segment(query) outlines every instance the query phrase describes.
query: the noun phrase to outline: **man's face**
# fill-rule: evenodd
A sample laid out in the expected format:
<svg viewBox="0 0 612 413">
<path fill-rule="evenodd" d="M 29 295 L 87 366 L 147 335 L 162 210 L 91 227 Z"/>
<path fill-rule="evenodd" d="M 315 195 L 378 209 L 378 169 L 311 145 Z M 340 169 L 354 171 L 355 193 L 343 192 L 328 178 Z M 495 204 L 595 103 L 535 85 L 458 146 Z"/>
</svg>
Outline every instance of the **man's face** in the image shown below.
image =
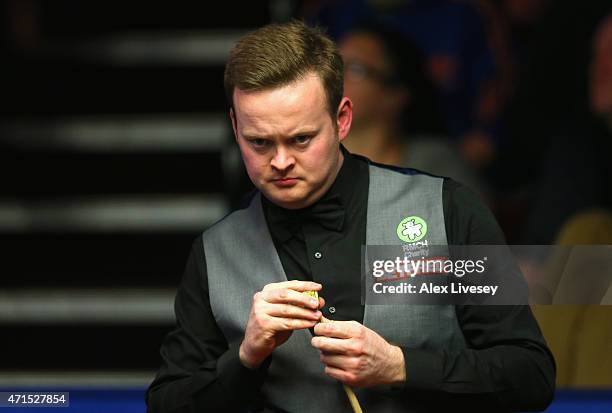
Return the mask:
<svg viewBox="0 0 612 413">
<path fill-rule="evenodd" d="M 243 91 L 236 88 L 233 95 L 234 112 L 230 113 L 235 135 L 249 176 L 253 183 L 271 202 L 288 209 L 304 208 L 316 202 L 331 186 L 342 164 L 342 156 L 338 145 L 348 135 L 352 114 L 352 104 L 347 98 L 343 99 L 338 109 L 336 122 L 332 118 L 328 110 L 326 95 L 319 77 L 313 73 L 291 84 L 274 89 L 259 91 Z"/>
<path fill-rule="evenodd" d="M 389 122 L 399 109 L 396 107 L 399 101 L 394 96 L 394 88 L 385 87 L 385 81 L 391 73 L 391 68 L 380 41 L 374 36 L 364 32 L 357 32 L 346 35 L 339 43 L 339 49 L 344 61 L 344 93 L 355 103 L 354 122 L 361 124 L 367 124 L 373 121 L 380 122 Z"/>
</svg>

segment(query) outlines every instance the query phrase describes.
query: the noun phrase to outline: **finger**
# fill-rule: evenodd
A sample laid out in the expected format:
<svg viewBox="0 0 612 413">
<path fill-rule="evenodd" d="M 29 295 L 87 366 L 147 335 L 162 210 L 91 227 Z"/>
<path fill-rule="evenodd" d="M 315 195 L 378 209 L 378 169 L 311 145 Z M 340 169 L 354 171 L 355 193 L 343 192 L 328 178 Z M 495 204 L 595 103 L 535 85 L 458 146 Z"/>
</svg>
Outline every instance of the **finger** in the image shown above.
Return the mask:
<svg viewBox="0 0 612 413">
<path fill-rule="evenodd" d="M 324 308 L 325 304 L 325 301 L 323 297 L 319 296 L 319 307 L 317 308 L 321 309 Z"/>
<path fill-rule="evenodd" d="M 318 283 L 310 281 L 290 280 L 292 281 L 287 281 L 276 283 L 267 284 L 263 289 L 263 291 L 274 289 L 289 289 L 300 292 L 309 291 L 316 290 L 314 291 L 319 291 L 322 289 L 322 285 Z"/>
<path fill-rule="evenodd" d="M 308 309 L 301 306 L 297 306 L 289 304 L 281 303 L 267 303 L 263 309 L 265 313 L 273 317 L 288 318 L 296 318 L 319 321 L 322 315 L 321 311 Z"/>
<path fill-rule="evenodd" d="M 284 288 L 282 289 L 274 289 L 264 290 L 262 293 L 262 297 L 267 303 L 287 304 L 318 310 L 320 303 L 320 301 L 314 298 L 291 289 Z"/>
<path fill-rule="evenodd" d="M 286 331 L 297 330 L 311 328 L 318 322 L 315 320 L 308 320 L 296 318 L 269 317 L 268 322 L 268 327 L 275 331 Z"/>
<path fill-rule="evenodd" d="M 320 356 L 320 361 L 327 366 L 334 367 L 345 370 L 356 370 L 359 364 L 359 360 L 355 357 L 339 354 L 322 352 Z"/>
<path fill-rule="evenodd" d="M 361 337 L 362 333 L 361 331 L 362 325 L 356 322 L 352 321 L 336 321 L 329 323 L 321 323 L 316 326 L 314 331 L 316 335 L 329 337 L 346 339 L 350 338 Z"/>
<path fill-rule="evenodd" d="M 311 339 L 311 345 L 322 352 L 340 354 L 346 354 L 348 347 L 349 343 L 346 342 L 349 340 L 343 339 L 331 338 L 323 336 L 316 336 Z"/>
<path fill-rule="evenodd" d="M 325 366 L 325 372 L 328 376 L 333 378 L 345 384 L 354 385 L 356 382 L 356 377 L 355 375 L 344 370 L 339 368 L 330 366 Z"/>
</svg>

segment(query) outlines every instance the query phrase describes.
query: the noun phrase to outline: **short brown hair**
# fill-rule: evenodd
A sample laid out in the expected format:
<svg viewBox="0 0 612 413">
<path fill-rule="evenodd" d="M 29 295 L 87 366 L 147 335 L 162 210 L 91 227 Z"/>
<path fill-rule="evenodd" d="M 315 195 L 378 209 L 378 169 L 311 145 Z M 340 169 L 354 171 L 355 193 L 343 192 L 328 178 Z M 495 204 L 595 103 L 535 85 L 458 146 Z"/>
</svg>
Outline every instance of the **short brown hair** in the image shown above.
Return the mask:
<svg viewBox="0 0 612 413">
<path fill-rule="evenodd" d="M 238 41 L 231 51 L 225 68 L 224 79 L 225 92 L 229 103 L 233 106 L 233 93 L 235 88 L 246 91 L 254 91 L 280 87 L 291 83 L 313 72 L 321 79 L 327 98 L 328 109 L 333 119 L 335 119 L 337 109 L 343 96 L 343 61 L 335 44 L 320 28 L 310 27 L 300 21 L 294 20 L 284 24 L 270 24 L 246 35 Z"/>
</svg>

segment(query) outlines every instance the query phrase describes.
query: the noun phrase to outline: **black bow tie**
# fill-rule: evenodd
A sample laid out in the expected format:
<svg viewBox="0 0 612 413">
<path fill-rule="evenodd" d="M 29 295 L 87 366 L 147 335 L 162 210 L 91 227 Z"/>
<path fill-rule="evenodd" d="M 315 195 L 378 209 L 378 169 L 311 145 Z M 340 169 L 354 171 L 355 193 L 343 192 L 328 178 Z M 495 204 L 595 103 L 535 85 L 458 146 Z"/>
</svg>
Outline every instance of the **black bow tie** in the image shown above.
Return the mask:
<svg viewBox="0 0 612 413">
<path fill-rule="evenodd" d="M 281 237 L 281 241 L 287 240 L 301 228 L 304 222 L 308 221 L 317 223 L 329 230 L 339 232 L 343 229 L 345 214 L 345 210 L 339 195 L 333 195 L 329 197 L 325 197 L 309 207 L 299 210 L 290 210 L 278 207 L 272 206 L 269 216 L 270 223 L 276 233 Z"/>
</svg>

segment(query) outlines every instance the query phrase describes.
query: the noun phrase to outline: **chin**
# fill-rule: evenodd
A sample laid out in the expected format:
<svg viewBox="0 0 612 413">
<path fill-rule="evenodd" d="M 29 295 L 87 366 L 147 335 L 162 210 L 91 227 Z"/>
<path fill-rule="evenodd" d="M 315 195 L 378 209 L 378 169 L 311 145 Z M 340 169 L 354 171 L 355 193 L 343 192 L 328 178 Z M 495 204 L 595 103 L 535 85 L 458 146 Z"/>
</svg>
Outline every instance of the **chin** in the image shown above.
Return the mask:
<svg viewBox="0 0 612 413">
<path fill-rule="evenodd" d="M 285 194 L 271 193 L 267 193 L 266 196 L 270 201 L 277 205 L 287 209 L 299 209 L 305 207 L 307 201 L 306 197 L 302 194 Z"/>
<path fill-rule="evenodd" d="M 284 197 L 280 198 L 276 197 L 269 200 L 280 206 L 287 209 L 300 209 L 305 207 L 306 201 L 302 198 L 292 198 Z"/>
</svg>

